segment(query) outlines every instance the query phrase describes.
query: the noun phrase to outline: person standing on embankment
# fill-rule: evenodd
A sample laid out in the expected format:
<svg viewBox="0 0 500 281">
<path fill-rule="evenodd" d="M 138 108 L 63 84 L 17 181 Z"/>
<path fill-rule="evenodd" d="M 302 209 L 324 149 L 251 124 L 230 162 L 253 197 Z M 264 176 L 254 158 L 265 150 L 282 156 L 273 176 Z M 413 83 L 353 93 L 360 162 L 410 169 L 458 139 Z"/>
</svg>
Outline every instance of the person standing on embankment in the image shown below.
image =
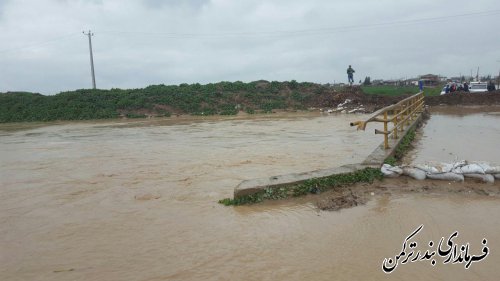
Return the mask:
<svg viewBox="0 0 500 281">
<path fill-rule="evenodd" d="M 349 85 L 350 83 L 351 87 L 354 82 L 353 74 L 355 71 L 351 66 L 350 64 L 347 70 L 348 78 Z"/>
</svg>

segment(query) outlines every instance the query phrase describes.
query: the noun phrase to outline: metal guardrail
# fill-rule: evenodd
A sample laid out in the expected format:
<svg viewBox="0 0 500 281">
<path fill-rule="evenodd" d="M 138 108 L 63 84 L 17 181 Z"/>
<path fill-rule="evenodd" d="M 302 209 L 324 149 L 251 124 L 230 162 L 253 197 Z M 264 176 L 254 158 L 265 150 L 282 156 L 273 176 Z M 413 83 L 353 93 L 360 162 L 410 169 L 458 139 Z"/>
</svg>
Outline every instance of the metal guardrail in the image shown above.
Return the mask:
<svg viewBox="0 0 500 281">
<path fill-rule="evenodd" d="M 367 123 L 372 122 L 383 122 L 383 131 L 375 129 L 375 134 L 384 134 L 384 149 L 390 149 L 388 139 L 391 134 L 393 139 L 398 139 L 398 131 L 403 132 L 405 127 L 410 125 L 412 120 L 416 119 L 423 111 L 424 107 L 424 96 L 423 92 L 419 92 L 419 93 L 405 99 L 395 104 L 383 108 L 373 113 L 371 117 L 364 121 L 358 121 L 350 123 L 351 126 L 357 126 L 357 130 L 365 130 Z M 392 128 L 388 129 L 390 122 L 392 124 Z"/>
</svg>

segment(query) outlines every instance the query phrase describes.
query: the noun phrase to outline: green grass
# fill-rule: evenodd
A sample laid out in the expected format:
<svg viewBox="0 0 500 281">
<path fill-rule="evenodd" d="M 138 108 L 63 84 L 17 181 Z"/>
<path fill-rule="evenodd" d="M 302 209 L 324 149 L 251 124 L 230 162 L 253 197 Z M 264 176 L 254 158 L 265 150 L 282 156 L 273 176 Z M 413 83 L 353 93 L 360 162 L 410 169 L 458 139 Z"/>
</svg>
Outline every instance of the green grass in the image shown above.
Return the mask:
<svg viewBox="0 0 500 281">
<path fill-rule="evenodd" d="M 384 164 L 388 164 L 392 166 L 396 166 L 397 165 L 397 161 L 395 157 L 393 156 L 391 156 L 389 157 L 384 160 Z"/>
<path fill-rule="evenodd" d="M 0 93 L 0 123 L 17 122 L 68 120 L 84 120 L 117 118 L 127 112 L 129 118 L 143 118 L 145 113 L 152 116 L 168 116 L 172 113 L 198 115 L 236 115 L 240 108 L 246 108 L 247 112 L 263 112 L 270 113 L 274 110 L 293 108 L 304 108 L 316 95 L 328 92 L 330 89 L 321 85 L 306 82 L 300 83 L 294 80 L 281 82 L 260 80 L 255 82 L 244 83 L 240 81 L 211 83 L 207 84 L 153 85 L 140 89 L 118 89 L 114 88 L 109 90 L 99 89 L 94 90 L 84 89 L 64 92 L 54 95 L 46 96 L 35 93 L 17 92 Z"/>
<path fill-rule="evenodd" d="M 415 138 L 416 134 L 414 129 L 408 132 L 403 138 L 397 147 L 394 154 L 394 158 L 399 161 L 403 158 L 407 151 L 411 148 L 411 144 Z"/>
<path fill-rule="evenodd" d="M 398 96 L 400 95 L 407 94 L 414 94 L 419 92 L 419 88 L 415 86 L 391 86 L 385 85 L 383 86 L 362 86 L 362 89 L 365 94 L 374 95 Z"/>
<path fill-rule="evenodd" d="M 439 96 L 444 85 L 439 85 L 433 88 L 424 88 L 424 92 L 425 96 Z"/>
<path fill-rule="evenodd" d="M 322 85 L 305 82 L 299 83 L 293 80 L 289 82 L 267 81 L 260 80 L 243 84 L 241 81 L 212 83 L 204 85 L 197 84 L 165 85 L 153 85 L 140 89 L 125 89 L 95 90 L 83 89 L 46 96 L 35 93 L 18 92 L 0 93 L 0 123 L 65 120 L 84 120 L 118 118 L 127 112 L 129 118 L 145 118 L 144 114 L 155 116 L 169 116 L 173 113 L 180 114 L 203 115 L 236 115 L 242 107 L 250 114 L 258 112 L 271 113 L 275 110 L 286 109 L 303 109 L 316 106 L 316 95 L 328 95 L 332 89 Z M 363 86 L 362 90 L 369 95 L 379 95 L 394 96 L 417 93 L 419 88 L 411 86 L 404 87 L 388 86 Z M 426 96 L 439 95 L 441 87 L 426 88 L 425 92 Z M 339 93 L 350 92 L 350 87 L 337 89 Z"/>
<path fill-rule="evenodd" d="M 415 139 L 416 133 L 414 129 L 408 132 L 403 138 L 400 143 L 396 148 L 394 154 L 394 155 L 389 157 L 384 160 L 384 163 L 389 165 L 394 166 L 398 165 L 406 153 L 411 149 L 411 145 L 414 139 Z"/>
<path fill-rule="evenodd" d="M 365 94 L 374 95 L 397 96 L 407 94 L 415 94 L 419 92 L 419 88 L 416 86 L 393 86 L 386 85 L 382 86 L 362 86 L 362 89 Z M 441 90 L 444 85 L 439 85 L 433 88 L 429 87 L 424 87 L 424 92 L 425 96 L 435 96 L 440 95 Z"/>
</svg>

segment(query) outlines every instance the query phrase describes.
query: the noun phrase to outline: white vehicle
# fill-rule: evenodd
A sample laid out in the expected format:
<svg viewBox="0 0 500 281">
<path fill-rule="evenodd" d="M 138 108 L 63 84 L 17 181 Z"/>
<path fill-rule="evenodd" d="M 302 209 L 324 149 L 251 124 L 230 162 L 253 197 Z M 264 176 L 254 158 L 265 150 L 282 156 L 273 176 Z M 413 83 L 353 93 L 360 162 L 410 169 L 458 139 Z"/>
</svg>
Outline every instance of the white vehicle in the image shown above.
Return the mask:
<svg viewBox="0 0 500 281">
<path fill-rule="evenodd" d="M 474 93 L 483 92 L 487 92 L 487 88 L 488 84 L 487 82 L 470 82 L 469 87 L 469 92 Z"/>
<path fill-rule="evenodd" d="M 441 93 L 440 91 L 440 95 L 442 95 L 446 94 L 446 87 L 447 86 L 443 87 Z"/>
</svg>

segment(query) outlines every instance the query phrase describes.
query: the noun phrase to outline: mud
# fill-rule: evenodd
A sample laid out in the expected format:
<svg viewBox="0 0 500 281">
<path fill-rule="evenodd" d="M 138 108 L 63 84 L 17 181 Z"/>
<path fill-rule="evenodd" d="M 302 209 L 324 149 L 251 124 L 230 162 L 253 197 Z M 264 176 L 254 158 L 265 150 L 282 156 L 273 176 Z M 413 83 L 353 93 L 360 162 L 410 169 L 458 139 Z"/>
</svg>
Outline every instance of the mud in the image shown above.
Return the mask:
<svg viewBox="0 0 500 281">
<path fill-rule="evenodd" d="M 366 193 L 370 193 L 368 189 L 365 188 L 361 189 L 356 186 L 340 188 L 338 190 L 330 191 L 325 192 L 321 197 L 321 199 L 317 200 L 315 204 L 320 210 L 335 211 L 346 208 L 349 208 L 365 204 L 369 199 Z"/>
<path fill-rule="evenodd" d="M 500 105 L 500 90 L 496 90 L 496 91 L 480 93 L 458 92 L 453 93 L 444 95 L 425 97 L 425 103 L 430 106 L 445 105 L 459 106 L 472 105 L 491 105 L 495 104 Z"/>
<path fill-rule="evenodd" d="M 500 183 L 490 184 L 486 184 L 477 179 L 468 179 L 464 182 L 452 182 L 437 180 L 431 180 L 427 179 L 422 181 L 414 180 L 408 177 L 402 176 L 398 178 L 386 178 L 382 181 L 378 181 L 371 184 L 358 184 L 327 191 L 312 200 L 318 209 L 328 211 L 337 211 L 345 208 L 349 208 L 365 204 L 376 196 L 398 196 L 416 194 L 430 194 L 442 196 L 448 196 L 452 194 L 459 195 L 468 196 L 472 194 L 482 196 L 500 199 Z"/>
<path fill-rule="evenodd" d="M 347 99 L 353 101 L 345 107 L 349 110 L 362 106 L 365 108 L 365 112 L 369 113 L 395 103 L 411 95 L 390 96 L 372 95 L 366 95 L 358 85 L 352 87 L 347 87 L 337 90 L 326 91 L 313 96 L 308 102 L 307 106 L 321 108 L 333 108 Z M 478 93 L 456 92 L 451 94 L 436 96 L 429 96 L 425 97 L 425 103 L 430 106 L 446 105 L 447 106 L 490 105 L 500 105 L 500 90 L 490 92 Z"/>
<path fill-rule="evenodd" d="M 307 106 L 317 108 L 335 108 L 339 104 L 343 103 L 348 99 L 352 101 L 344 107 L 348 110 L 360 107 L 365 108 L 364 112 L 368 113 L 373 112 L 379 109 L 397 102 L 409 96 L 410 95 L 393 96 L 365 95 L 360 86 L 353 86 L 351 87 L 346 87 L 336 90 L 332 89 L 312 96 L 306 103 Z"/>
</svg>

